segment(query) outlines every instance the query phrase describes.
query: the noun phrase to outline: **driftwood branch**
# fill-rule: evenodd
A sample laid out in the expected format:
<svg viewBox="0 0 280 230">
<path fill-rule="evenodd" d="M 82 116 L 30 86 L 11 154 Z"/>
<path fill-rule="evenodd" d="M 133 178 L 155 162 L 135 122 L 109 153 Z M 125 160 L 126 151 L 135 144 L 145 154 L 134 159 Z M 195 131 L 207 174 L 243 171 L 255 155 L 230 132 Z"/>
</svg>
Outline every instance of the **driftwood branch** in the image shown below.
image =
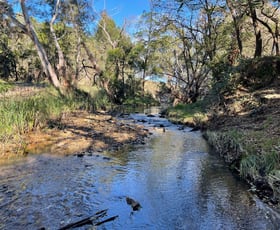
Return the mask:
<svg viewBox="0 0 280 230">
<path fill-rule="evenodd" d="M 114 220 L 119 216 L 114 216 L 104 220 L 100 221 L 97 220 L 100 218 L 102 218 L 107 215 L 107 213 L 108 209 L 104 210 L 102 210 L 98 212 L 91 216 L 76 222 L 72 223 L 69 224 L 59 229 L 60 230 L 64 230 L 76 228 L 86 225 L 91 225 L 98 226 L 107 222 L 109 222 Z"/>
</svg>

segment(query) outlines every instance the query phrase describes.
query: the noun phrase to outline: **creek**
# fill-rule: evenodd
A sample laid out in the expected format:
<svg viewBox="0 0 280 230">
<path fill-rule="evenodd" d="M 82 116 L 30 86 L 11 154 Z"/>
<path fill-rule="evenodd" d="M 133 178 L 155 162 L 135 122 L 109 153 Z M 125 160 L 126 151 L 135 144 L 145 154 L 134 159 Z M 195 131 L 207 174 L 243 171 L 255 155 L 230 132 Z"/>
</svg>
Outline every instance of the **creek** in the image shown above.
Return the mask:
<svg viewBox="0 0 280 230">
<path fill-rule="evenodd" d="M 43 227 L 47 229 L 56 229 L 89 216 L 100 210 L 108 209 L 108 217 L 118 215 L 117 219 L 95 228 L 98 229 L 180 229 L 279 229 L 279 223 L 278 214 L 249 192 L 249 187 L 233 175 L 218 156 L 212 152 L 198 130 L 192 133 L 190 128 L 172 124 L 157 115 L 157 111 L 150 110 L 145 113 L 136 113 L 120 118 L 121 122 L 136 122 L 145 125 L 153 134 L 146 142 L 133 148 L 113 153 L 89 153 L 82 157 L 72 156 L 64 157 L 45 154 L 29 156 L 22 162 L 14 164 L 0 166 L 0 229 L 39 229 Z M 135 212 L 126 201 L 126 197 L 133 198 L 141 204 L 141 208 Z M 88 225 L 78 229 L 90 229 Z M 149 117 L 145 114 L 154 114 Z"/>
</svg>

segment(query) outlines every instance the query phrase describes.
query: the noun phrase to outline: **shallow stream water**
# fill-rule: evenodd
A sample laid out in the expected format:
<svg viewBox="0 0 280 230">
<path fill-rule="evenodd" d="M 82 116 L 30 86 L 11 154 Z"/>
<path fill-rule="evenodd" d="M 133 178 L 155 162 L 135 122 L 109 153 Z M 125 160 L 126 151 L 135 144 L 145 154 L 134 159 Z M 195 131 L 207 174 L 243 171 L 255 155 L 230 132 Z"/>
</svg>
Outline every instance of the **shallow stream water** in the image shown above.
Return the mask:
<svg viewBox="0 0 280 230">
<path fill-rule="evenodd" d="M 200 132 L 191 132 L 189 128 L 185 128 L 169 123 L 166 119 L 156 116 L 147 116 L 143 114 L 132 114 L 122 118 L 121 122 L 141 122 L 154 134 L 147 140 L 145 145 L 140 145 L 128 151 L 121 151 L 117 153 L 89 153 L 83 157 L 71 156 L 65 157 L 51 156 L 47 154 L 27 157 L 24 162 L 0 167 L 0 229 L 56 229 L 89 216 L 103 209 L 108 209 L 108 217 L 118 215 L 117 219 L 95 228 L 98 229 L 201 229 L 279 229 L 280 225 L 278 214 L 248 192 L 249 187 L 232 175 L 218 156 L 210 151 Z M 137 211 L 133 211 L 131 206 L 126 203 L 126 197 L 133 198 L 141 204 L 141 208 Z M 91 229 L 89 224 L 78 229 Z M 154 112 L 148 111 L 149 115 Z"/>
</svg>

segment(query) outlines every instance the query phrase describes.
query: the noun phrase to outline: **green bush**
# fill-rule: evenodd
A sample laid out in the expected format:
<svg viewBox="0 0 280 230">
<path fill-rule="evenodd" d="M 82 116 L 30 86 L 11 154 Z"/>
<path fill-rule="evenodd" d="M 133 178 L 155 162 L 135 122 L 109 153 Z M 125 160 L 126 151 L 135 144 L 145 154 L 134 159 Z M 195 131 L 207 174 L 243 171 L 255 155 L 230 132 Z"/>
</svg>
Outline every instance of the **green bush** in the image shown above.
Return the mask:
<svg viewBox="0 0 280 230">
<path fill-rule="evenodd" d="M 269 57 L 265 57 L 252 59 L 241 60 L 240 65 L 239 64 L 238 69 L 240 73 L 239 83 L 246 87 L 250 88 L 250 89 L 254 90 L 270 85 L 280 74 L 280 58 L 278 57 L 273 57 L 267 56 Z"/>
</svg>

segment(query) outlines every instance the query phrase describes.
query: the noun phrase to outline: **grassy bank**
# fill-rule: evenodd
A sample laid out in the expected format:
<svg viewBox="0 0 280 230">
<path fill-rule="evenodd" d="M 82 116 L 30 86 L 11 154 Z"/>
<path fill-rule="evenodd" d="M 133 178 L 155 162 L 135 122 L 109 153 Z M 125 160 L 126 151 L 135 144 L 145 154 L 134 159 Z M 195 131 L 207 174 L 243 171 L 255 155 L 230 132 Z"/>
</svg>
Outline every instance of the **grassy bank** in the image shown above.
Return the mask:
<svg viewBox="0 0 280 230">
<path fill-rule="evenodd" d="M 13 92 L 10 91 L 14 86 L 10 84 L 2 82 L 1 86 L 2 90 L 0 100 L 0 142 L 2 147 L 1 152 L 1 157 L 11 157 L 25 154 L 26 141 L 24 138 L 24 134 L 37 129 L 43 129 L 49 127 L 53 120 L 59 121 L 61 117 L 71 111 L 79 109 L 92 110 L 98 107 L 102 101 L 97 95 L 95 100 L 90 97 L 86 97 L 82 93 L 81 95 L 77 94 L 75 96 L 63 97 L 54 89 L 51 87 L 45 86 L 35 93 L 33 88 L 28 92 L 25 87 L 21 87 Z M 25 95 L 27 91 L 29 95 Z M 7 92 L 9 89 L 9 95 Z"/>
<path fill-rule="evenodd" d="M 208 116 L 206 106 L 204 102 L 203 101 L 199 101 L 199 102 L 192 104 L 185 105 L 181 104 L 179 104 L 174 107 L 170 107 L 167 112 L 169 120 L 173 122 L 174 123 L 180 123 L 185 124 L 192 127 L 194 126 L 199 127 L 204 127 L 208 120 Z"/>
</svg>

